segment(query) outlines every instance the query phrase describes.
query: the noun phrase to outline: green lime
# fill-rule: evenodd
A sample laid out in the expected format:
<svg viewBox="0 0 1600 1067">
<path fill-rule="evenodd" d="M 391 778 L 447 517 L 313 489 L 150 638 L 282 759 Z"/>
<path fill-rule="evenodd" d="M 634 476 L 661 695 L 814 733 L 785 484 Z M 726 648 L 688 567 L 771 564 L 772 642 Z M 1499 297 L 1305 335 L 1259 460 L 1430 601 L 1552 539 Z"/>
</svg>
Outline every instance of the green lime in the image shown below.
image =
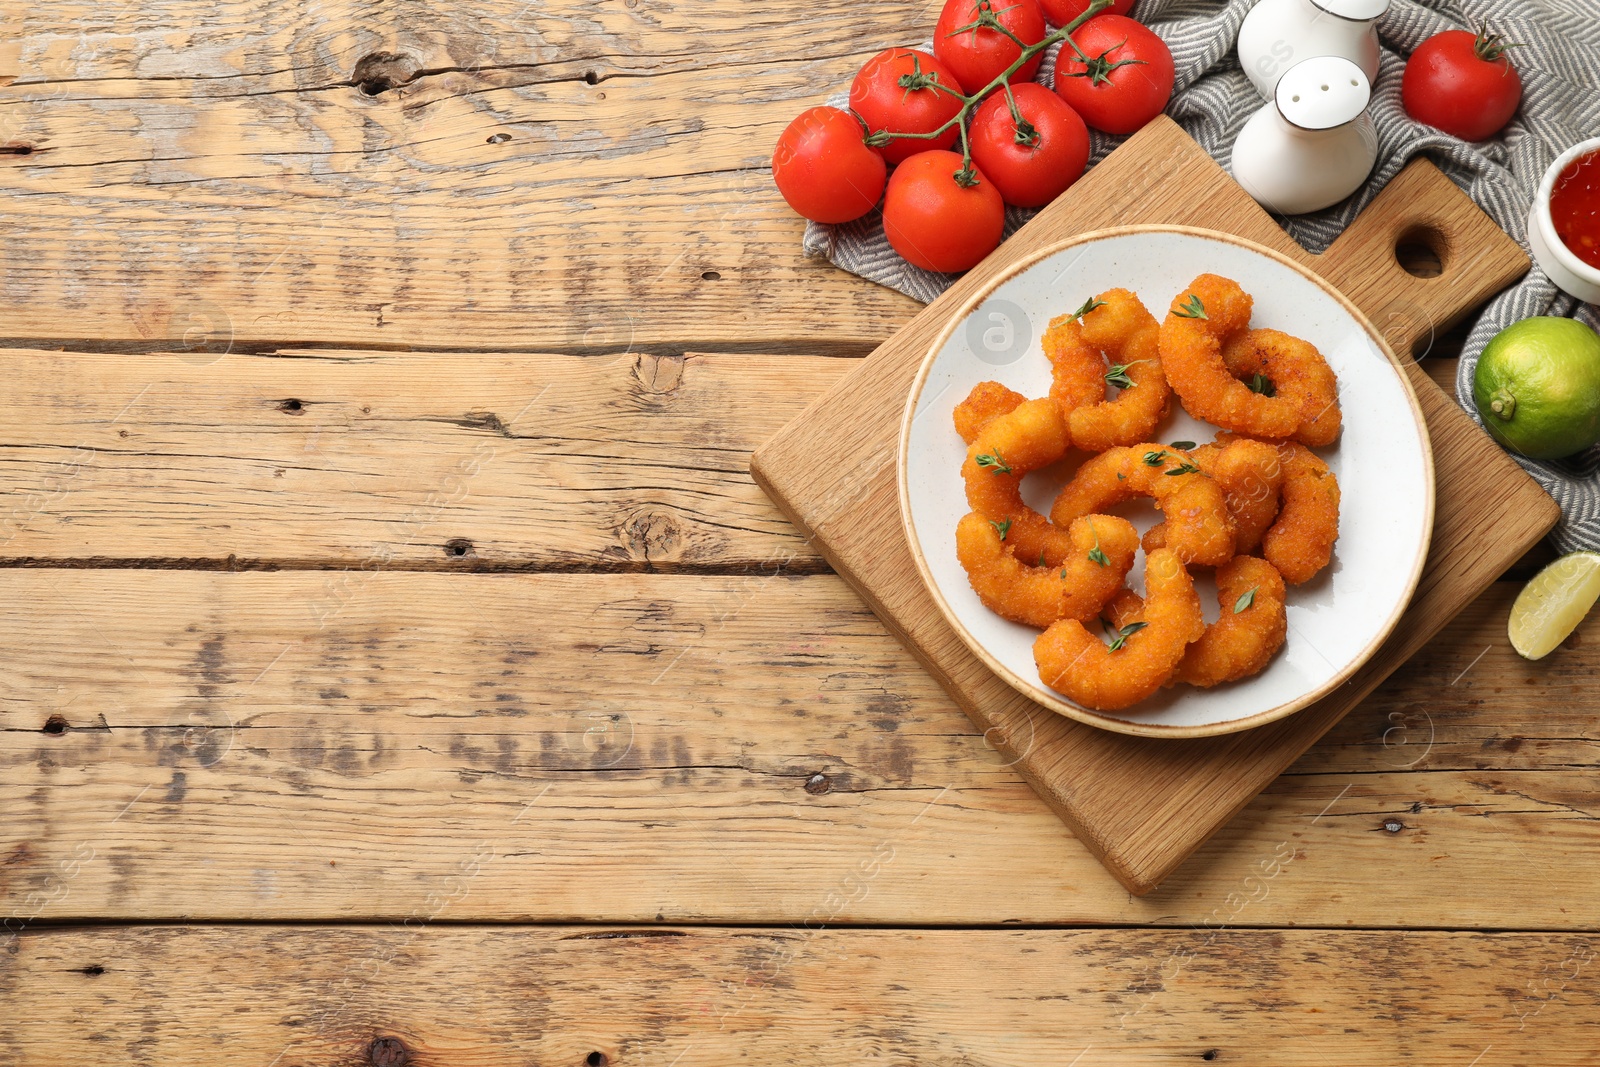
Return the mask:
<svg viewBox="0 0 1600 1067">
<path fill-rule="evenodd" d="M 1548 654 L 1570 635 L 1600 598 L 1600 553 L 1580 551 L 1562 557 L 1547 566 L 1528 582 L 1513 604 L 1508 621 L 1508 635 L 1515 650 L 1528 659 L 1539 659 Z"/>
<path fill-rule="evenodd" d="M 1495 336 L 1485 348 L 1476 367 L 1473 385 L 1473 400 L 1489 432 L 1505 446 L 1532 459 L 1556 459 L 1579 453 L 1600 440 L 1600 335 L 1583 323 L 1564 317 L 1534 317 L 1513 324 Z"/>
</svg>

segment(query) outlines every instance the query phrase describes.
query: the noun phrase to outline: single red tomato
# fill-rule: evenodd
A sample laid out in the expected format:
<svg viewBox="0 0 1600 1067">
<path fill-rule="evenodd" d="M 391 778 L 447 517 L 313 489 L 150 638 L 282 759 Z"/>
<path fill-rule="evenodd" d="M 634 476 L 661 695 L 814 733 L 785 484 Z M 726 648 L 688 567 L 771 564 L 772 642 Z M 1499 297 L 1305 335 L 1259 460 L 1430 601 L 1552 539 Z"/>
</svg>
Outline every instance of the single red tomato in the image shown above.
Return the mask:
<svg viewBox="0 0 1600 1067">
<path fill-rule="evenodd" d="M 851 84 L 849 104 L 871 132 L 931 133 L 947 123 L 962 110 L 961 87 L 955 75 L 933 55 L 910 48 L 894 48 L 878 53 L 863 66 Z M 959 126 L 952 124 L 947 132 L 936 138 L 899 138 L 878 147 L 887 163 L 895 164 L 919 152 L 952 147 L 959 135 Z"/>
<path fill-rule="evenodd" d="M 1017 42 L 992 25 L 980 25 L 980 19 L 992 19 L 1026 44 L 1036 44 L 1047 36 L 1048 30 L 1037 0 L 947 0 L 938 19 L 934 33 L 933 52 L 954 74 L 967 94 L 982 90 L 1008 69 L 1020 57 L 1022 50 Z M 1031 81 L 1042 60 L 1042 52 L 1024 64 L 1007 79 L 1013 83 Z"/>
<path fill-rule="evenodd" d="M 855 117 L 837 108 L 814 107 L 798 115 L 781 134 L 773 153 L 773 178 L 786 201 L 801 216 L 821 223 L 841 223 L 861 217 L 873 208 L 885 188 L 887 167 L 881 153 L 863 143 L 866 131 Z"/>
<path fill-rule="evenodd" d="M 1521 78 L 1505 53 L 1509 46 L 1500 35 L 1490 33 L 1485 23 L 1477 34 L 1464 30 L 1445 31 L 1428 38 L 1413 53 L 1405 67 L 1401 85 L 1403 108 L 1412 118 L 1467 141 L 1482 141 L 1499 132 L 1510 120 L 1522 98 Z"/>
<path fill-rule="evenodd" d="M 1039 0 L 1040 6 L 1048 22 L 1055 26 L 1064 26 L 1083 14 L 1089 8 L 1090 0 Z M 1100 13 L 1127 16 L 1133 6 L 1134 0 L 1114 0 L 1110 7 Z"/>
<path fill-rule="evenodd" d="M 883 219 L 885 233 L 893 249 L 914 266 L 938 272 L 959 272 L 974 266 L 1000 243 L 1004 222 L 1004 205 L 1000 192 L 979 170 L 964 174 L 964 160 L 958 152 L 930 151 L 913 156 L 899 166 L 890 178 L 884 200 Z"/>
<path fill-rule="evenodd" d="M 1105 14 L 1087 21 L 1062 45 L 1055 74 L 1055 90 L 1091 127 L 1112 134 L 1134 133 L 1163 110 L 1171 96 L 1175 78 L 1174 62 L 1166 42 L 1142 24 L 1125 16 Z M 1087 63 L 1072 49 L 1074 42 Z"/>
<path fill-rule="evenodd" d="M 1012 97 L 1023 122 L 1017 122 L 1004 91 L 996 91 L 977 107 L 972 117 L 969 134 L 973 162 L 994 182 L 1006 203 L 1024 207 L 1040 207 L 1050 202 L 1084 173 L 1091 149 L 1086 123 L 1061 98 L 1042 85 L 1030 82 L 1012 87 Z"/>
</svg>

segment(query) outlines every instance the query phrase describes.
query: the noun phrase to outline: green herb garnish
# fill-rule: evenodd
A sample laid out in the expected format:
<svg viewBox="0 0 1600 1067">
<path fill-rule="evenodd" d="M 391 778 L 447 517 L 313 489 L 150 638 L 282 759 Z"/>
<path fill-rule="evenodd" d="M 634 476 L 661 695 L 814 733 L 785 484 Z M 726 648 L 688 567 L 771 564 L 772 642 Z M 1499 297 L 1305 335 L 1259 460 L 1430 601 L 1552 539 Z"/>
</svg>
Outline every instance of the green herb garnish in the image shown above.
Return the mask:
<svg viewBox="0 0 1600 1067">
<path fill-rule="evenodd" d="M 1144 454 L 1142 462 L 1146 465 L 1153 467 L 1161 466 L 1167 457 L 1167 453 L 1163 451 L 1151 451 Z"/>
<path fill-rule="evenodd" d="M 1145 621 L 1135 621 L 1117 630 L 1103 624 L 1107 634 L 1112 638 L 1108 651 L 1114 652 L 1123 647 L 1128 637 L 1147 626 Z"/>
<path fill-rule="evenodd" d="M 1178 466 L 1165 471 L 1164 474 L 1168 476 L 1174 476 L 1201 472 L 1200 468 L 1190 463 L 1184 462 Z"/>
<path fill-rule="evenodd" d="M 1090 561 L 1094 562 L 1103 567 L 1108 566 L 1110 561 L 1101 548 L 1097 533 L 1091 521 L 1090 528 L 1095 537 L 1094 545 L 1091 550 L 1087 553 L 1087 557 Z"/>
<path fill-rule="evenodd" d="M 1190 451 L 1196 448 L 1196 443 L 1192 441 L 1176 441 L 1171 443 L 1170 447 L 1184 451 Z"/>
<path fill-rule="evenodd" d="M 1275 397 L 1275 387 L 1271 380 L 1257 372 L 1246 384 L 1252 392 L 1269 397 Z"/>
<path fill-rule="evenodd" d="M 993 474 L 1007 474 L 1012 473 L 1012 469 L 1004 460 L 997 448 L 991 453 L 979 454 L 975 460 L 979 468 L 989 469 Z"/>
<path fill-rule="evenodd" d="M 1191 294 L 1189 299 L 1174 309 L 1174 313 L 1180 317 L 1195 319 L 1208 319 L 1202 302 L 1198 296 Z"/>
<path fill-rule="evenodd" d="M 1012 520 L 1008 519 L 998 522 L 990 519 L 990 524 L 997 532 L 1000 540 L 1004 541 L 1012 525 Z"/>
<path fill-rule="evenodd" d="M 1103 376 L 1106 382 L 1123 389 L 1135 387 L 1137 383 L 1132 380 L 1127 373 L 1128 368 L 1148 360 L 1136 360 L 1125 364 L 1112 365 Z"/>
<path fill-rule="evenodd" d="M 1236 602 L 1233 609 L 1233 614 L 1238 614 L 1252 606 L 1258 587 L 1252 587 L 1239 597 Z"/>
<path fill-rule="evenodd" d="M 1105 302 L 1091 297 L 1082 305 L 1068 316 L 1070 319 L 1080 319 L 1091 311 L 1101 306 L 1105 306 Z"/>
</svg>

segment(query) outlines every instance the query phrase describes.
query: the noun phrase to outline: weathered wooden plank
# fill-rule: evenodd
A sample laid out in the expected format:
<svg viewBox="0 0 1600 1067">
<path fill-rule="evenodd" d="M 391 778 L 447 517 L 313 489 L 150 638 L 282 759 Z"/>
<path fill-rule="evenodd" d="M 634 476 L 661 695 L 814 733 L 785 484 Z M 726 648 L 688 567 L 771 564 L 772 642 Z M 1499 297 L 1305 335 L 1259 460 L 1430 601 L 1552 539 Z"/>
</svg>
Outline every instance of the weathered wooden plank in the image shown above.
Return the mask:
<svg viewBox="0 0 1600 1067">
<path fill-rule="evenodd" d="M 214 346 L 304 342 L 434 348 L 577 349 L 798 346 L 863 352 L 913 314 L 914 302 L 801 255 L 801 224 L 770 183 L 770 147 L 792 116 L 835 91 L 873 51 L 925 38 L 930 16 L 922 7 L 888 2 L 766 5 L 488 1 L 471 5 L 241 2 L 198 27 L 191 6 L 165 0 L 121 7 L 70 2 L 12 12 L 8 45 L 0 56 L 1 184 L 7 196 L 7 239 L 0 294 L 4 336 L 160 345 L 208 338 Z M 807 43 L 797 54 L 794 31 L 803 17 Z"/>
<path fill-rule="evenodd" d="M 797 921 L 880 847 L 896 856 L 867 894 L 840 905 L 832 919 L 855 922 L 1201 922 L 1223 913 L 1244 880 L 1283 864 L 1270 896 L 1233 920 L 1249 924 L 1357 924 L 1575 928 L 1595 924 L 1592 890 L 1600 828 L 1591 725 L 1580 725 L 1592 671 L 1586 646 L 1527 667 L 1552 712 L 1541 729 L 1564 765 L 1531 771 L 1511 740 L 1479 744 L 1508 721 L 1545 760 L 1520 679 L 1471 671 L 1473 687 L 1430 687 L 1427 671 L 1460 670 L 1450 652 L 1409 684 L 1460 704 L 1432 714 L 1446 734 L 1416 764 L 1419 770 L 1380 709 L 1319 772 L 1282 777 L 1158 892 L 1133 900 L 1104 872 L 837 578 L 523 575 L 13 570 L 0 572 L 0 706 L 1 914 L 16 919 L 403 918 L 446 887 L 466 858 L 494 854 L 457 917 L 494 920 Z"/>
<path fill-rule="evenodd" d="M 845 931 L 803 927 L 781 929 L 431 928 L 423 915 L 410 928 L 232 928 L 51 931 L 23 935 L 0 960 L 0 986 L 20 1009 L 0 1017 L 0 1039 L 15 1067 L 91 1062 L 200 1063 L 217 1059 L 254 1064 L 443 1064 L 494 1067 L 531 1064 L 800 1064 L 839 1063 L 1148 1065 L 1208 1061 L 1242 1065 L 1388 1067 L 1394 1064 L 1573 1067 L 1592 1064 L 1600 1038 L 1600 987 L 1594 976 L 1600 936 L 1370 931 Z M 484 873 L 459 877 L 459 898 L 470 902 Z"/>
<path fill-rule="evenodd" d="M 848 359 L 789 355 L 579 356 L 302 350 L 258 354 L 152 353 L 138 356 L 0 349 L 0 374 L 9 384 L 0 460 L 0 560 L 42 563 L 182 563 L 193 566 L 508 569 L 732 569 L 814 571 L 827 566 L 754 484 L 748 473 L 749 453 L 851 368 Z M 1436 379 L 1454 375 L 1455 360 L 1424 362 Z"/>
<path fill-rule="evenodd" d="M 1482 770 L 1593 767 L 1600 763 L 1600 726 L 1593 681 L 1600 666 L 1600 617 L 1587 620 L 1554 655 L 1536 663 L 1523 659 L 1511 647 L 1505 631 L 1510 607 L 1520 587 L 1516 582 L 1500 582 L 1470 606 L 1434 640 L 1296 763 L 1294 773 L 1360 769 L 1363 765 L 1387 770 L 1452 768 Z"/>
<path fill-rule="evenodd" d="M 0 460 L 0 559 L 21 561 L 341 568 L 572 569 L 668 569 L 678 567 L 803 571 L 826 567 L 747 473 L 750 452 L 846 369 L 851 360 L 793 356 L 565 356 L 316 351 L 255 355 L 148 354 L 139 356 L 2 350 L 0 374 L 9 384 Z"/>
</svg>

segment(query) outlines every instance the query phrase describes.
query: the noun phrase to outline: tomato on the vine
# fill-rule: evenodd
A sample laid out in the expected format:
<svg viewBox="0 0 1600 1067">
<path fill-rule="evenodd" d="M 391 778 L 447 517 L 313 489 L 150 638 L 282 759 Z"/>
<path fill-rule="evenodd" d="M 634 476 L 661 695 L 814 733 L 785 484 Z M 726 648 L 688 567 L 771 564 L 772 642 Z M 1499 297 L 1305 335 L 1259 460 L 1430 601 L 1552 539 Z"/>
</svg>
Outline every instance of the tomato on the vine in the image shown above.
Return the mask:
<svg viewBox="0 0 1600 1067">
<path fill-rule="evenodd" d="M 1039 84 L 1031 82 L 1010 87 L 1020 123 L 1004 91 L 993 92 L 973 113 L 969 134 L 972 160 L 994 183 L 1006 203 L 1023 207 L 1041 207 L 1055 198 L 1083 174 L 1090 154 L 1089 134 L 1083 119 L 1057 95 Z"/>
<path fill-rule="evenodd" d="M 1415 50 L 1405 66 L 1401 87 L 1403 109 L 1414 119 L 1467 141 L 1482 141 L 1499 132 L 1510 121 L 1522 98 L 1522 81 L 1505 52 L 1510 46 L 1501 35 L 1489 33 L 1485 23 L 1476 34 L 1466 30 L 1448 30 L 1430 37 Z"/>
<path fill-rule="evenodd" d="M 967 169 L 960 153 L 945 151 L 929 151 L 915 155 L 900 165 L 890 177 L 884 199 L 883 220 L 885 235 L 896 252 L 915 266 L 938 272 L 959 272 L 974 266 L 1000 243 L 1004 224 L 1004 201 L 996 188 L 977 168 Z"/>
<path fill-rule="evenodd" d="M 1048 22 L 1055 26 L 1064 26 L 1083 14 L 1089 8 L 1091 0 L 1039 0 L 1040 6 Z M 1110 7 L 1104 10 L 1101 14 L 1115 14 L 1126 17 L 1133 6 L 1134 0 L 1114 0 Z"/>
<path fill-rule="evenodd" d="M 953 72 L 967 94 L 978 93 L 1021 57 L 1022 47 L 998 27 L 1002 27 L 1027 45 L 1037 44 L 1047 36 L 1048 30 L 1037 0 L 946 0 L 934 30 L 934 54 Z M 1031 81 L 1042 60 L 1042 54 L 1031 58 L 1007 79 L 1011 83 Z"/>
<path fill-rule="evenodd" d="M 1120 15 L 1104 14 L 1085 22 L 1062 46 L 1055 73 L 1055 90 L 1091 127 L 1111 134 L 1126 134 L 1138 130 L 1163 110 L 1171 96 L 1176 73 L 1170 49 L 1160 37 L 1137 21 Z"/>
<path fill-rule="evenodd" d="M 962 109 L 961 86 L 955 75 L 935 57 L 917 49 L 895 48 L 878 53 L 862 67 L 852 82 L 848 103 L 871 131 L 920 134 L 931 133 L 953 119 Z M 887 163 L 895 164 L 921 151 L 950 148 L 959 136 L 959 127 L 952 123 L 945 133 L 936 138 L 897 138 L 879 146 Z"/>
<path fill-rule="evenodd" d="M 798 115 L 781 134 L 773 154 L 773 177 L 786 202 L 801 216 L 822 223 L 842 223 L 861 217 L 873 208 L 885 188 L 887 167 L 881 153 L 865 144 L 866 131 L 855 117 L 837 108 L 814 107 Z"/>
</svg>

